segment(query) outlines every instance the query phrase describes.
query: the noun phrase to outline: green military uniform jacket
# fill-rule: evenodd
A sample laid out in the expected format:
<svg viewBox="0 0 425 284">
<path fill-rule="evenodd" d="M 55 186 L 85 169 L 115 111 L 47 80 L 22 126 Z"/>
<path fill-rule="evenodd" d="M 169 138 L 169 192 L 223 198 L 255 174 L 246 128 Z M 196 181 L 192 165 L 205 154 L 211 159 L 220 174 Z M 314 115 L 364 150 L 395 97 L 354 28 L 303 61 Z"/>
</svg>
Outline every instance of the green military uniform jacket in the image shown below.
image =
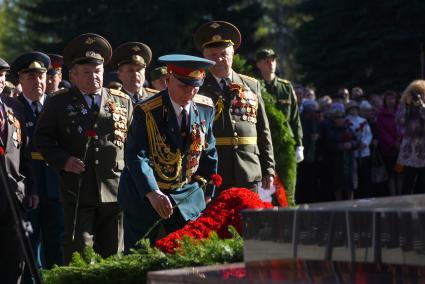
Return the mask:
<svg viewBox="0 0 425 284">
<path fill-rule="evenodd" d="M 124 144 L 132 110 L 132 105 L 128 96 L 117 90 L 103 88 L 101 94 L 101 101 L 98 115 L 93 114 L 89 108 L 84 97 L 78 89 L 73 88 L 61 90 L 55 95 L 46 104 L 37 122 L 34 137 L 36 147 L 47 162 L 60 173 L 61 187 L 61 197 L 64 202 L 75 202 L 78 189 L 81 185 L 80 204 L 95 204 L 101 202 L 117 202 L 118 185 L 121 173 L 124 167 Z M 71 156 L 77 157 L 85 162 L 85 173 L 80 175 L 63 171 L 65 163 Z"/>
<path fill-rule="evenodd" d="M 271 135 L 263 101 L 261 96 L 260 85 L 259 81 L 250 77 L 232 72 L 232 83 L 236 84 L 244 89 L 246 97 L 243 101 L 237 94 L 230 95 L 225 93 L 211 73 L 207 74 L 203 85 L 200 89 L 200 93 L 211 98 L 216 108 L 216 116 L 213 129 L 214 134 L 217 140 L 216 144 L 218 156 L 218 173 L 223 177 L 223 182 L 219 190 L 227 189 L 232 186 L 241 187 L 252 187 L 253 183 L 259 181 L 265 176 L 275 174 L 275 165 Z"/>
<path fill-rule="evenodd" d="M 303 135 L 298 105 L 296 96 L 292 85 L 289 81 L 276 77 L 270 82 L 262 81 L 268 93 L 272 95 L 276 98 L 277 108 L 283 112 L 287 119 L 287 124 L 292 136 L 295 140 L 297 146 L 302 146 L 302 139 Z"/>
</svg>

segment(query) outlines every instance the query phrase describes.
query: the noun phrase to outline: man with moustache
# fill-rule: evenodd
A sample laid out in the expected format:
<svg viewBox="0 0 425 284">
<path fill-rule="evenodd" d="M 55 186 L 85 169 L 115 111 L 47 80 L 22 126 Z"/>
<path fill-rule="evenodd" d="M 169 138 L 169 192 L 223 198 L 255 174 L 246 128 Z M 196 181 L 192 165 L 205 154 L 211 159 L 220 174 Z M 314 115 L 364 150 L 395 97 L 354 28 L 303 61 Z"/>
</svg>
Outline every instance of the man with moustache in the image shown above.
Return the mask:
<svg viewBox="0 0 425 284">
<path fill-rule="evenodd" d="M 31 159 L 26 132 L 24 127 L 23 110 L 21 104 L 12 98 L 0 96 L 0 162 L 5 164 L 0 168 L 6 170 L 0 174 L 5 177 L 9 183 L 9 187 L 12 191 L 12 197 L 17 197 L 12 202 L 16 202 L 15 209 L 22 210 L 25 206 L 34 209 L 38 207 L 38 198 L 31 165 Z M 2 283 L 21 283 L 23 273 L 25 265 L 22 250 L 19 242 L 16 225 L 9 202 L 6 195 L 5 189 L 2 185 L 0 188 L 0 265 L 2 270 L 1 279 Z M 6 74 L 10 68 L 6 61 L 0 58 L 0 94 L 5 86 Z"/>
<path fill-rule="evenodd" d="M 60 173 L 61 185 L 61 197 L 64 209 L 64 257 L 65 263 L 69 262 L 74 251 L 82 252 L 86 246 L 90 246 L 104 258 L 122 251 L 122 213 L 117 203 L 118 182 L 124 166 L 123 153 L 132 107 L 131 101 L 127 95 L 119 91 L 102 87 L 103 81 L 104 65 L 110 60 L 112 49 L 108 41 L 99 35 L 90 33 L 78 36 L 69 42 L 63 53 L 64 64 L 70 69 L 73 87 L 59 91 L 48 101 L 36 124 L 35 139 L 36 146 L 47 162 Z"/>
<path fill-rule="evenodd" d="M 121 45 L 114 50 L 111 60 L 111 64 L 117 71 L 118 78 L 122 84 L 122 91 L 130 97 L 134 105 L 139 103 L 143 100 L 159 92 L 153 89 L 143 87 L 145 80 L 145 71 L 151 60 L 152 56 L 151 49 L 146 44 L 138 42 L 128 42 Z"/>
<path fill-rule="evenodd" d="M 213 21 L 201 25 L 195 33 L 194 38 L 195 45 L 205 58 L 217 62 L 210 69 L 199 92 L 213 99 L 216 110 L 213 132 L 217 140 L 217 149 L 219 161 L 218 173 L 222 176 L 223 182 L 220 191 L 232 186 L 249 188 L 256 191 L 258 182 L 262 180 L 264 188 L 269 188 L 273 184 L 275 172 L 275 166 L 270 129 L 261 94 L 259 80 L 234 72 L 232 66 L 234 53 L 241 43 L 241 36 L 239 30 L 230 23 L 222 21 Z"/>
<path fill-rule="evenodd" d="M 33 230 L 31 237 L 34 253 L 38 255 L 39 265 L 48 269 L 52 268 L 54 264 L 61 265 L 63 261 L 61 245 L 63 229 L 63 216 L 62 207 L 59 201 L 59 182 L 57 173 L 46 163 L 41 155 L 34 146 L 33 137 L 36 122 L 48 98 L 46 94 L 46 72 L 51 63 L 49 58 L 46 54 L 39 52 L 30 52 L 21 55 L 12 63 L 11 70 L 19 79 L 23 92 L 19 94 L 17 98 L 23 106 L 24 112 L 24 126 L 28 135 L 31 152 L 32 162 L 39 192 L 40 203 L 37 209 L 29 210 L 28 217 L 32 224 Z"/>
</svg>

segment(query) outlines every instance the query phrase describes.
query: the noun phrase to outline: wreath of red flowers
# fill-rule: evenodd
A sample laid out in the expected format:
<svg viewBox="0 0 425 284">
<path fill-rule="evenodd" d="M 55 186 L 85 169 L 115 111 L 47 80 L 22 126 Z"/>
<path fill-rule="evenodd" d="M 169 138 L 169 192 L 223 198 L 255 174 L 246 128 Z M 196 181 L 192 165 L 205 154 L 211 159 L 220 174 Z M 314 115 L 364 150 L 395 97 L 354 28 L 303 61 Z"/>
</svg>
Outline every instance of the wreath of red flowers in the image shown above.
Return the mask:
<svg viewBox="0 0 425 284">
<path fill-rule="evenodd" d="M 245 209 L 268 208 L 272 208 L 271 203 L 264 203 L 260 198 L 258 194 L 245 188 L 232 188 L 225 190 L 215 199 L 211 203 L 203 212 L 199 218 L 190 222 L 180 229 L 157 241 L 156 246 L 166 253 L 174 253 L 179 246 L 177 241 L 180 240 L 185 236 L 195 239 L 204 239 L 208 237 L 212 231 L 215 231 L 220 238 L 226 238 L 231 237 L 228 228 L 230 225 L 236 228 L 236 230 L 241 234 L 241 211 Z"/>
</svg>

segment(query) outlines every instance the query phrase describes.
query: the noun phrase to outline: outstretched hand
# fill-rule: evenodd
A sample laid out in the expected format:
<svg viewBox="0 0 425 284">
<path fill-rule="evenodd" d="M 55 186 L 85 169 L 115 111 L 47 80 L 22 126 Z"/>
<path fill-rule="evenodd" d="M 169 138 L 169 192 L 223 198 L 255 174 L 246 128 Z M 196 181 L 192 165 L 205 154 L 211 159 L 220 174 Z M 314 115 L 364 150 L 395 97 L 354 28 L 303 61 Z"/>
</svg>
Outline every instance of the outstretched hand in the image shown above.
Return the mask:
<svg viewBox="0 0 425 284">
<path fill-rule="evenodd" d="M 161 217 L 162 219 L 166 219 L 170 218 L 173 213 L 173 210 L 172 205 L 168 197 L 160 191 L 151 191 L 153 192 L 149 192 L 146 196 L 155 210 Z"/>
</svg>

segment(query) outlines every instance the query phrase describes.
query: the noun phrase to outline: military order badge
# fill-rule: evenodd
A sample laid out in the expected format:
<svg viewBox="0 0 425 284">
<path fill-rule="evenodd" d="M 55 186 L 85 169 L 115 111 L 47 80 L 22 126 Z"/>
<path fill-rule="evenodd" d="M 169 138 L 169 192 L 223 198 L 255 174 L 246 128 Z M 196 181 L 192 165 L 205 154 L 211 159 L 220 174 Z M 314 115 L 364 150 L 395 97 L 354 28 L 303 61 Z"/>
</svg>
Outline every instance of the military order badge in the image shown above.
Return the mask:
<svg viewBox="0 0 425 284">
<path fill-rule="evenodd" d="M 16 148 L 19 148 L 22 143 L 22 139 L 21 126 L 19 121 L 15 116 L 13 111 L 12 110 L 8 110 L 7 113 L 8 122 L 15 127 L 15 130 L 12 135 L 13 143 Z"/>
</svg>

